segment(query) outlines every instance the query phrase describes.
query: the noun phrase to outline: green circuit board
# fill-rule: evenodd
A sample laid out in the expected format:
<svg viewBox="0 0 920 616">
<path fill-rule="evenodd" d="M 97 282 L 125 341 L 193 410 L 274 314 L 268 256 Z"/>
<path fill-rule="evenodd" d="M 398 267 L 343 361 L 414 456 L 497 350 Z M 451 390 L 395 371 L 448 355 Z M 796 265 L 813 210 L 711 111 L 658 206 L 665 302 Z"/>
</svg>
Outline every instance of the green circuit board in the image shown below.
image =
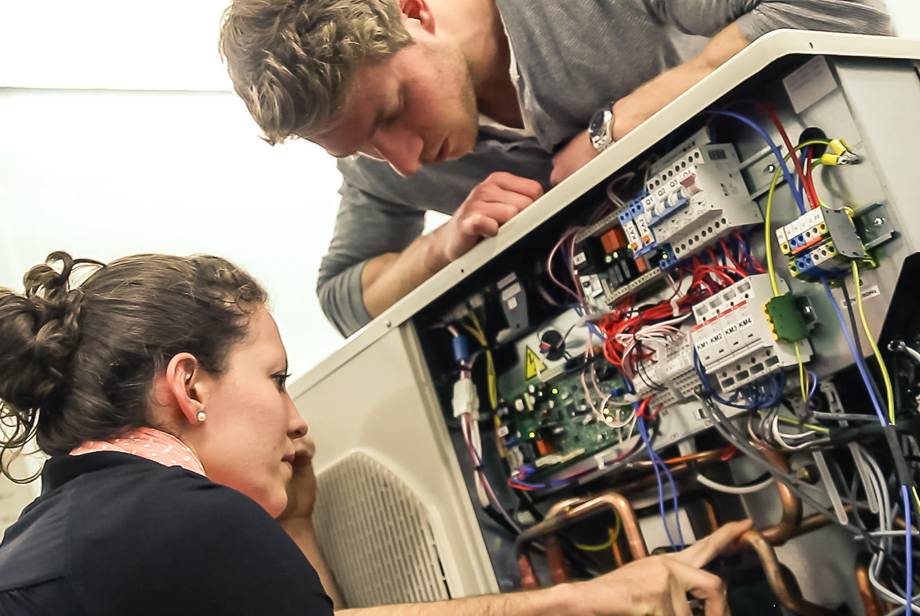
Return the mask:
<svg viewBox="0 0 920 616">
<path fill-rule="evenodd" d="M 592 362 L 569 370 L 547 382 L 529 385 L 526 390 L 510 398 L 497 412 L 497 430 L 512 471 L 524 467 L 535 469 L 533 480 L 539 481 L 597 453 L 621 443 L 628 435 L 628 428 L 614 428 L 609 424 L 616 421 L 618 408 L 621 408 L 621 419 L 629 414 L 629 407 L 617 406 L 615 402 L 621 401 L 626 386 L 623 377 L 602 357 Z M 589 403 L 582 380 L 582 370 L 592 398 Z M 599 392 L 592 385 L 590 370 L 595 370 Z M 608 421 L 601 420 L 591 407 L 591 402 L 598 410 Z M 613 392 L 605 407 L 600 407 L 601 401 Z"/>
</svg>

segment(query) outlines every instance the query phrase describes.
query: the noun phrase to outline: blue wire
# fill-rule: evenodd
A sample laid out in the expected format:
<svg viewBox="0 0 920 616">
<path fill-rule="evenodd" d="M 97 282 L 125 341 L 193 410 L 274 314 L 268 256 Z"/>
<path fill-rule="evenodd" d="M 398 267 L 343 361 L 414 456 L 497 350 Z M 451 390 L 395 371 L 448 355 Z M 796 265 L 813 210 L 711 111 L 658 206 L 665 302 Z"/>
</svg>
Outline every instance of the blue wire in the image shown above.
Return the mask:
<svg viewBox="0 0 920 616">
<path fill-rule="evenodd" d="M 806 208 L 801 195 L 796 193 L 794 178 L 785 163 L 784 157 L 779 149 L 773 141 L 769 134 L 754 121 L 738 113 L 729 111 L 711 110 L 703 113 L 732 117 L 747 124 L 755 130 L 766 142 L 777 159 L 786 181 L 792 190 L 793 196 L 801 213 L 806 213 Z"/>
<path fill-rule="evenodd" d="M 800 176 L 797 180 L 795 188 L 800 200 L 804 203 L 805 196 L 804 191 L 804 178 Z M 801 150 L 801 154 L 799 158 L 800 164 L 804 170 L 806 164 L 807 156 L 811 146 L 807 146 Z"/>
<path fill-rule="evenodd" d="M 817 385 L 817 381 L 818 379 L 815 373 L 811 371 L 807 371 L 807 373 L 810 377 L 812 382 L 807 398 L 806 402 L 806 406 L 810 402 L 816 391 Z"/>
<path fill-rule="evenodd" d="M 665 507 L 665 499 L 662 480 L 657 461 L 649 440 L 643 417 L 638 417 L 637 424 L 639 428 L 639 433 L 647 448 L 654 467 L 657 482 L 659 501 L 659 510 L 668 540 L 673 550 L 678 552 L 678 548 L 670 532 L 667 522 Z M 634 403 L 634 410 L 638 408 L 638 403 Z M 675 508 L 675 516 L 677 519 L 678 513 Z"/>
<path fill-rule="evenodd" d="M 911 518 L 911 505 L 908 487 L 903 484 L 901 488 L 904 506 L 904 512 L 906 524 L 906 530 L 905 534 L 906 540 L 906 591 L 905 595 L 907 600 L 906 613 L 911 615 L 914 611 L 912 606 L 913 588 L 912 526 L 909 521 Z"/>
<path fill-rule="evenodd" d="M 826 279 L 822 277 L 822 282 L 830 302 L 833 307 L 850 350 L 873 405 L 875 411 L 878 416 L 882 426 L 887 426 L 888 422 L 882 409 L 881 403 L 877 397 L 869 375 L 863 359 L 857 350 L 854 342 L 839 306 L 831 291 L 830 287 Z"/>
</svg>

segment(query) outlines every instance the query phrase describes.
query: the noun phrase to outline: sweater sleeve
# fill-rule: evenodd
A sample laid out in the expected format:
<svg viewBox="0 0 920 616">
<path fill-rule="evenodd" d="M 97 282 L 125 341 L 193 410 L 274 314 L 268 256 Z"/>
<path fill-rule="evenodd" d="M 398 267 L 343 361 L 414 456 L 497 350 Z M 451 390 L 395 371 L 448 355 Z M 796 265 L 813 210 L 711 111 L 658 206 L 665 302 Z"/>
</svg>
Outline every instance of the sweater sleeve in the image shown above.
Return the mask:
<svg viewBox="0 0 920 616">
<path fill-rule="evenodd" d="M 345 180 L 339 192 L 342 197 L 330 246 L 321 263 L 317 285 L 317 292 L 323 312 L 344 337 L 350 335 L 372 320 L 363 300 L 362 272 L 367 261 L 376 256 L 405 250 L 423 231 L 425 214 L 423 210 L 389 201 L 357 186 L 349 178 L 356 172 L 354 163 L 341 162 L 339 166 Z"/>
<path fill-rule="evenodd" d="M 145 489 L 140 497 L 130 496 L 111 503 L 103 525 L 90 522 L 70 529 L 73 559 L 70 572 L 77 591 L 90 613 L 148 615 L 220 614 L 224 616 L 291 615 L 333 615 L 333 608 L 313 567 L 276 521 L 251 499 L 229 488 L 201 481 L 191 485 L 187 481 L 181 489 Z"/>
<path fill-rule="evenodd" d="M 650 14 L 663 23 L 667 23 L 688 34 L 712 36 L 734 21 L 748 40 L 752 41 L 771 31 L 779 29 L 795 29 L 879 35 L 888 35 L 892 34 L 890 18 L 876 0 L 644 0 Z"/>
</svg>

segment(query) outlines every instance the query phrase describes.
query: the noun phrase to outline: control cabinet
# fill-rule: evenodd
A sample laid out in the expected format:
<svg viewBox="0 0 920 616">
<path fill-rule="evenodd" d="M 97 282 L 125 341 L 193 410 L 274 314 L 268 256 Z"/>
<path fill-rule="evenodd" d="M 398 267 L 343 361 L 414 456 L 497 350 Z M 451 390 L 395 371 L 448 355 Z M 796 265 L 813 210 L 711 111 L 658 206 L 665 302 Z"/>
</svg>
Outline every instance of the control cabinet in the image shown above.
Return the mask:
<svg viewBox="0 0 920 616">
<path fill-rule="evenodd" d="M 316 515 L 322 546 L 351 606 L 457 597 L 530 588 L 603 574 L 653 553 L 679 550 L 725 522 L 752 517 L 755 525 L 735 554 L 712 565 L 726 578 L 735 614 L 878 613 L 905 603 L 908 530 L 919 523 L 920 327 L 916 285 L 920 236 L 913 148 L 920 140 L 919 42 L 806 32 L 776 32 L 759 40 L 505 225 L 497 237 L 480 244 L 374 321 L 291 388 L 318 444 L 319 494 Z"/>
</svg>

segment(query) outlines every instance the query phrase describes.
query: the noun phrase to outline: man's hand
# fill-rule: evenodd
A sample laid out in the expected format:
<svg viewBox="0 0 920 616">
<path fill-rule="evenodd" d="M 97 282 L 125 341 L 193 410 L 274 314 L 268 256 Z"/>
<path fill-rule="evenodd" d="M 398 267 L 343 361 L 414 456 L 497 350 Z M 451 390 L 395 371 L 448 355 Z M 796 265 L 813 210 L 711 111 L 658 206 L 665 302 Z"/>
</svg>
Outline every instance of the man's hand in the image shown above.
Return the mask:
<svg viewBox="0 0 920 616">
<path fill-rule="evenodd" d="M 310 518 L 313 513 L 316 497 L 316 479 L 312 464 L 312 460 L 315 453 L 315 444 L 311 436 L 305 435 L 294 442 L 295 446 L 295 455 L 293 463 L 293 476 L 287 488 L 288 500 L 286 508 L 278 518 L 280 522 L 297 518 Z"/>
<path fill-rule="evenodd" d="M 465 254 L 484 237 L 492 237 L 497 234 L 499 227 L 544 194 L 542 187 L 538 182 L 503 172 L 497 172 L 491 174 L 481 183 L 474 188 L 449 221 L 433 233 L 438 235 L 437 259 L 444 261 L 441 267 Z"/>
<path fill-rule="evenodd" d="M 556 185 L 579 169 L 599 154 L 590 141 L 588 131 L 583 131 L 577 135 L 553 157 L 553 170 L 551 174 L 551 184 Z"/>
<path fill-rule="evenodd" d="M 688 595 L 704 602 L 706 616 L 728 616 L 725 587 L 721 578 L 700 569 L 752 527 L 750 520 L 727 524 L 682 552 L 661 556 L 655 556 L 635 561 L 611 573 L 593 580 L 573 585 L 573 589 L 583 598 L 586 613 L 598 616 L 692 616 Z"/>
</svg>

